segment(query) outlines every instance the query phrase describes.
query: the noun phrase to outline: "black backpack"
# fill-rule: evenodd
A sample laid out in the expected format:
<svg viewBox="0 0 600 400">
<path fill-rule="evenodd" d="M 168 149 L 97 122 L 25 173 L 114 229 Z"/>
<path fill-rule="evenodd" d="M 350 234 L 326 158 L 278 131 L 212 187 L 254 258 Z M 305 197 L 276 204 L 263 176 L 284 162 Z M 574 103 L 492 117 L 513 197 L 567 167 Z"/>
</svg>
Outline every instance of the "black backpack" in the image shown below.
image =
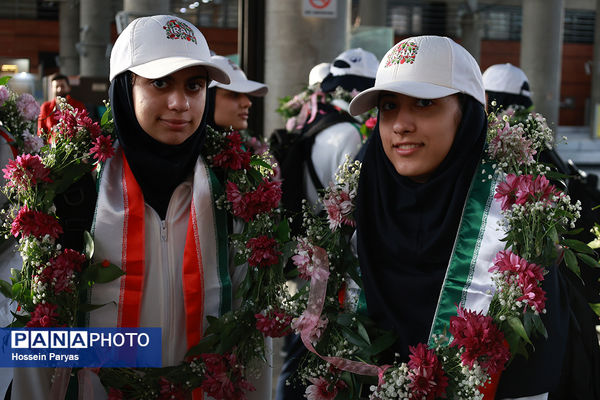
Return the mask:
<svg viewBox="0 0 600 400">
<path fill-rule="evenodd" d="M 355 119 L 346 112 L 338 110 L 328 104 L 319 104 L 319 109 L 325 112 L 317 116 L 313 122 L 305 126 L 302 130 L 289 132 L 284 129 L 277 129 L 270 135 L 269 142 L 271 153 L 277 160 L 281 170 L 282 184 L 282 203 L 286 217 L 293 217 L 291 227 L 292 235 L 300 234 L 302 222 L 300 217 L 302 212 L 302 200 L 307 197 L 304 192 L 303 171 L 306 164 L 313 184 L 318 191 L 323 189 L 324 185 L 318 178 L 311 157 L 311 151 L 317 134 L 329 127 L 336 124 L 346 122 L 356 123 Z"/>
</svg>

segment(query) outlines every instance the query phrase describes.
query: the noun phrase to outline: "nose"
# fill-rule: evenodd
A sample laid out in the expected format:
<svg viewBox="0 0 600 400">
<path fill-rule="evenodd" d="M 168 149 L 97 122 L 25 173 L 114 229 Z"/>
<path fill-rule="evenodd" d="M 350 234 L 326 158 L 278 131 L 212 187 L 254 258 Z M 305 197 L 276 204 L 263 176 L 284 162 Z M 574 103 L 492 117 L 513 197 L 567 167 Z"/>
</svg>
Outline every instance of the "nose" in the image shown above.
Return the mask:
<svg viewBox="0 0 600 400">
<path fill-rule="evenodd" d="M 415 123 L 414 116 L 409 108 L 403 107 L 399 107 L 398 111 L 395 115 L 392 127 L 394 134 L 406 134 L 414 132 L 416 126 Z"/>
<path fill-rule="evenodd" d="M 248 96 L 249 95 L 243 94 L 241 96 L 241 103 L 243 108 L 249 108 L 252 106 L 252 102 Z"/>
<path fill-rule="evenodd" d="M 168 97 L 168 105 L 169 109 L 180 112 L 189 110 L 190 106 L 189 99 L 185 92 L 180 90 L 173 90 Z"/>
</svg>

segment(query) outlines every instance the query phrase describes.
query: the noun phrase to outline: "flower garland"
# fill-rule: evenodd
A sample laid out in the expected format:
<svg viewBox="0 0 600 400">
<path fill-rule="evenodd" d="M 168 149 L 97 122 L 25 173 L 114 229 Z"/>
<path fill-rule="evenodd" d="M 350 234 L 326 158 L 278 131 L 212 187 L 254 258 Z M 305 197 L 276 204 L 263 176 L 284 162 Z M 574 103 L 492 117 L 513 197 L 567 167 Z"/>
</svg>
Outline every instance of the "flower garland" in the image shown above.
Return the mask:
<svg viewBox="0 0 600 400">
<path fill-rule="evenodd" d="M 296 297 L 296 309 L 300 310 L 293 322 L 294 330 L 308 339 L 311 352 L 300 367 L 299 378 L 309 385 L 305 394 L 311 400 L 358 397 L 363 384 L 371 385 L 371 399 L 440 398 L 465 399 L 481 399 L 492 376 L 497 376 L 515 354 L 531 352 L 530 338 L 546 333 L 539 314 L 545 313 L 545 294 L 541 286 L 547 268 L 556 268 L 558 259 L 563 255 L 566 266 L 578 274 L 578 260 L 599 268 L 595 252 L 584 243 L 566 238 L 579 215 L 580 203 L 571 204 L 570 198 L 555 187 L 548 179 L 557 175 L 547 166 L 535 160 L 554 138 L 541 115 L 531 114 L 521 121 L 513 120 L 511 115 L 498 115 L 491 113 L 488 120 L 488 141 L 486 169 L 490 170 L 487 179 L 500 179 L 494 198 L 501 203 L 502 214 L 501 227 L 505 233 L 506 248 L 498 253 L 489 269 L 495 288 L 487 313 L 470 311 L 457 304 L 457 314 L 447 322 L 447 333 L 433 337 L 432 345 L 420 344 L 409 348 L 410 354 L 408 362 L 395 362 L 391 365 L 377 366 L 382 354 L 395 340 L 394 335 L 377 329 L 372 321 L 360 312 L 360 279 L 350 240 L 354 224 L 352 215 L 360 168 L 359 162 L 344 164 L 335 184 L 326 189 L 322 201 L 327 211 L 326 217 L 315 217 L 308 209 L 304 214 L 304 224 L 307 229 L 306 237 L 299 238 L 296 253 L 292 258 L 302 277 L 311 281 Z M 318 290 L 322 290 L 321 303 L 315 302 Z M 375 381 L 365 375 L 380 376 Z"/>
<path fill-rule="evenodd" d="M 40 111 L 40 107 L 33 96 L 29 93 L 17 94 L 8 88 L 7 83 L 11 77 L 7 76 L 0 78 L 0 133 L 12 148 L 14 156 L 21 153 L 38 153 L 43 145 L 43 140 L 36 135 L 37 123 L 37 118 Z"/>
<path fill-rule="evenodd" d="M 195 388 L 202 388 L 206 394 L 217 399 L 245 399 L 245 392 L 255 390 L 247 380 L 264 358 L 264 336 L 280 337 L 290 332 L 291 316 L 281 310 L 280 305 L 290 302 L 283 273 L 284 257 L 290 256 L 292 249 L 289 244 L 289 230 L 287 220 L 280 221 L 279 201 L 281 197 L 280 183 L 273 180 L 270 154 L 260 152 L 263 147 L 236 131 L 220 132 L 209 127 L 203 155 L 210 166 L 224 184 L 225 192 L 216 202 L 216 206 L 227 210 L 232 219 L 243 222 L 243 232 L 230 235 L 230 245 L 236 249 L 235 264 L 239 267 L 248 265 L 246 276 L 235 296 L 243 299 L 241 307 L 218 318 L 208 318 L 209 325 L 202 340 L 188 352 L 186 361 L 175 367 L 138 369 L 128 368 L 103 368 L 98 372 L 103 383 L 109 390 L 109 399 L 133 398 L 156 399 L 183 398 Z M 256 149 L 261 155 L 254 153 L 249 149 Z"/>
</svg>

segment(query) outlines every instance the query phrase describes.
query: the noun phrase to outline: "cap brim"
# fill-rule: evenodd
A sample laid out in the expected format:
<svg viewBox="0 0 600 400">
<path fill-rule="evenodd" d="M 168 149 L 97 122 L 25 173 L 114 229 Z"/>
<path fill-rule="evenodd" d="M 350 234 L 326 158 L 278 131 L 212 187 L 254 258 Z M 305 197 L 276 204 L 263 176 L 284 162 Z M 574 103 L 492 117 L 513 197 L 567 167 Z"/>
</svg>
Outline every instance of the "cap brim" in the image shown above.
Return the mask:
<svg viewBox="0 0 600 400">
<path fill-rule="evenodd" d="M 169 75 L 182 69 L 194 66 L 201 66 L 206 68 L 208 72 L 208 78 L 221 83 L 228 84 L 230 81 L 229 75 L 223 70 L 215 64 L 209 61 L 205 61 L 184 57 L 170 57 L 156 60 L 132 67 L 128 69 L 138 75 L 148 79 L 155 79 Z"/>
<path fill-rule="evenodd" d="M 379 96 L 381 92 L 392 92 L 422 99 L 433 99 L 443 97 L 460 92 L 455 89 L 423 82 L 407 81 L 396 81 L 385 84 L 375 86 L 360 93 L 354 97 L 350 104 L 349 111 L 351 115 L 359 115 L 377 106 Z"/>
<path fill-rule="evenodd" d="M 265 84 L 258 82 L 250 80 L 232 82 L 228 84 L 216 83 L 211 83 L 209 87 L 217 87 L 239 93 L 242 93 L 257 97 L 261 97 L 265 96 L 268 92 L 268 88 Z"/>
</svg>

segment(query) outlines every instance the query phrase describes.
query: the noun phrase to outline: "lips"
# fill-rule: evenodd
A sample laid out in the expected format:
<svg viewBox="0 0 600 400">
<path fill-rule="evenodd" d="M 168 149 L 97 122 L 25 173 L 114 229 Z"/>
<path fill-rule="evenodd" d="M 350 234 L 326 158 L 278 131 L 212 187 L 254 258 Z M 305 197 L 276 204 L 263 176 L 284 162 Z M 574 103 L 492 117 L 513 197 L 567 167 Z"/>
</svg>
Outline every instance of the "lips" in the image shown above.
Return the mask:
<svg viewBox="0 0 600 400">
<path fill-rule="evenodd" d="M 169 127 L 172 129 L 181 129 L 185 127 L 189 124 L 190 121 L 185 119 L 162 119 L 163 123 L 164 123 Z"/>
<path fill-rule="evenodd" d="M 424 146 L 422 143 L 397 143 L 392 145 L 392 147 L 396 153 L 403 156 L 410 155 L 414 153 Z"/>
</svg>

